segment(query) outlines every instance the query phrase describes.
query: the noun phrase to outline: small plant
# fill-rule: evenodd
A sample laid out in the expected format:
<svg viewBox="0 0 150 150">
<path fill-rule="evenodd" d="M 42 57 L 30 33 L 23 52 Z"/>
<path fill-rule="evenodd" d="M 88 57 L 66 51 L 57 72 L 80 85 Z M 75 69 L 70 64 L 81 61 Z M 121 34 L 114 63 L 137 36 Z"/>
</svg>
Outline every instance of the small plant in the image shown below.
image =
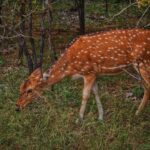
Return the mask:
<svg viewBox="0 0 150 150">
<path fill-rule="evenodd" d="M 137 97 L 137 98 L 141 98 L 143 94 L 143 92 L 144 92 L 142 87 L 134 87 L 132 90 L 133 95 Z"/>
</svg>

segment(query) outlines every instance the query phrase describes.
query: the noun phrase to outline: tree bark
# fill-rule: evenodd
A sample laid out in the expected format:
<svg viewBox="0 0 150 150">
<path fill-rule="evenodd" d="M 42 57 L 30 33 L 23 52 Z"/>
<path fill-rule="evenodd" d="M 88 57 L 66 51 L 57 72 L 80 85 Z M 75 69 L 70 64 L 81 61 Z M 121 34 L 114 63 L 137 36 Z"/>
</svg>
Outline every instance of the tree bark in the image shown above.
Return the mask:
<svg viewBox="0 0 150 150">
<path fill-rule="evenodd" d="M 51 24 L 53 19 L 52 16 L 51 4 L 51 0 L 48 0 L 47 6 L 48 16 L 48 25 L 49 23 L 48 28 L 48 45 L 50 53 L 52 64 L 57 60 L 57 57 L 56 53 L 52 44 L 52 38 L 51 29 L 52 25 Z"/>
<path fill-rule="evenodd" d="M 36 53 L 35 44 L 32 34 L 33 30 L 33 26 L 32 15 L 32 0 L 28 0 L 30 1 L 28 3 L 30 12 L 31 12 L 29 16 L 29 38 L 32 49 L 32 53 L 33 67 L 35 70 L 38 66 L 37 65 L 37 57 Z"/>
<path fill-rule="evenodd" d="M 20 23 L 21 21 L 20 26 L 20 33 L 23 34 L 25 33 L 25 17 L 24 19 L 25 11 L 25 2 L 26 1 L 22 0 L 20 2 Z M 20 60 L 22 59 L 23 55 L 23 48 L 20 48 L 19 51 L 19 56 L 18 56 Z"/>
<path fill-rule="evenodd" d="M 44 0 L 41 0 L 42 9 L 43 9 L 41 13 L 41 34 L 40 49 L 40 56 L 39 65 L 38 63 L 39 67 L 43 68 L 42 67 L 43 59 L 44 50 L 45 42 L 45 29 L 44 24 L 46 11 L 45 7 Z"/>
<path fill-rule="evenodd" d="M 25 0 L 21 0 L 20 5 L 21 3 L 20 12 L 20 16 L 21 20 L 19 21 L 21 21 L 20 25 L 20 29 L 19 33 L 20 31 L 20 36 L 18 37 L 19 49 L 20 47 L 19 52 L 19 58 L 20 60 L 23 56 L 23 54 L 25 55 L 27 62 L 29 70 L 29 74 L 31 74 L 33 70 L 33 64 L 32 59 L 27 48 L 26 42 L 24 37 L 25 31 L 25 17 L 24 19 L 25 11 Z"/>
<path fill-rule="evenodd" d="M 105 0 L 105 15 L 108 16 L 109 16 L 108 9 L 108 0 Z"/>
<path fill-rule="evenodd" d="M 80 30 L 80 34 L 85 34 L 85 1 L 83 0 L 77 0 L 76 2 L 78 7 L 79 19 Z"/>
<path fill-rule="evenodd" d="M 2 15 L 2 6 L 3 0 L 0 0 L 0 25 L 2 25 L 2 17 L 1 19 Z"/>
<path fill-rule="evenodd" d="M 29 72 L 30 75 L 33 71 L 33 63 L 30 55 L 28 51 L 26 43 L 24 37 L 20 37 L 18 40 L 19 43 L 19 47 L 23 52 L 26 58 L 28 66 Z"/>
</svg>

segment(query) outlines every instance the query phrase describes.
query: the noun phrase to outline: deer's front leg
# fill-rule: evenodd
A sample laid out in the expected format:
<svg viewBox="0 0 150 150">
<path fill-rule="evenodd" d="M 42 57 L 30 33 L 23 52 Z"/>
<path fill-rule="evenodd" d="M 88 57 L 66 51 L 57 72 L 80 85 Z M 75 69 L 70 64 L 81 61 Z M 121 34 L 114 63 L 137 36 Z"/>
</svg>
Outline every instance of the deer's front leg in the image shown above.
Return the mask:
<svg viewBox="0 0 150 150">
<path fill-rule="evenodd" d="M 98 91 L 98 86 L 96 82 L 95 82 L 92 88 L 92 90 L 95 96 L 96 102 L 98 109 L 99 117 L 98 118 L 99 120 L 103 120 L 103 109 L 100 99 Z"/>
<path fill-rule="evenodd" d="M 84 86 L 83 90 L 82 101 L 80 109 L 79 116 L 81 120 L 83 119 L 86 106 L 88 99 L 90 95 L 91 89 L 93 86 L 94 82 L 96 78 L 94 75 L 87 75 L 89 76 L 84 76 Z"/>
</svg>

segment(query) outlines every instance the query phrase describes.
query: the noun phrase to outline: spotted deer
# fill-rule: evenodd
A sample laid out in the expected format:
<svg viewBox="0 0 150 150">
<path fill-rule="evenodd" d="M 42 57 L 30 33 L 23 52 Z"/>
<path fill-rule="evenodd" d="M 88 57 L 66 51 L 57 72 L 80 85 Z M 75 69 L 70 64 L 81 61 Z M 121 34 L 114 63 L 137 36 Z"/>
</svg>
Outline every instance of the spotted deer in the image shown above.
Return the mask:
<svg viewBox="0 0 150 150">
<path fill-rule="evenodd" d="M 42 92 L 44 88 L 53 85 L 61 80 L 66 77 L 80 77 L 84 79 L 84 86 L 83 90 L 81 107 L 79 113 L 80 119 L 83 119 L 86 106 L 91 90 L 92 90 L 95 96 L 96 102 L 98 108 L 99 120 L 103 119 L 103 110 L 102 106 L 98 92 L 98 86 L 96 82 L 96 77 L 99 75 L 112 75 L 121 72 L 130 66 L 137 70 L 141 77 L 144 82 L 144 95 L 138 108 L 136 112 L 137 116 L 143 108 L 147 102 L 150 96 L 150 31 L 142 29 L 128 29 L 124 30 L 117 30 L 100 33 L 93 34 L 81 36 L 72 43 L 70 47 L 66 49 L 64 53 L 52 67 L 45 72 L 43 74 L 40 69 L 36 69 L 29 77 L 25 82 L 21 84 L 20 89 L 20 95 L 19 99 L 16 104 L 18 110 L 25 107 L 28 103 L 32 102 L 33 98 L 38 97 Z"/>
</svg>

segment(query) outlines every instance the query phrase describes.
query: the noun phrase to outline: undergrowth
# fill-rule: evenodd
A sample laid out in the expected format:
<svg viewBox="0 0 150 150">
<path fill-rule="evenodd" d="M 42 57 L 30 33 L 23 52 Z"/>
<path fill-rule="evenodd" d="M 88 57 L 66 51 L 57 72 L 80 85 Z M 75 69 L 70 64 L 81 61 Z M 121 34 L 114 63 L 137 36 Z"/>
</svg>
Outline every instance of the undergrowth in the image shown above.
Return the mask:
<svg viewBox="0 0 150 150">
<path fill-rule="evenodd" d="M 97 119 L 98 116 L 96 104 L 93 96 L 90 97 L 87 107 L 84 120 L 82 123 L 76 123 L 76 119 L 78 118 L 78 113 L 81 101 L 82 80 L 72 81 L 70 79 L 66 79 L 54 86 L 54 90 L 47 89 L 43 94 L 44 98 L 37 99 L 30 105 L 21 112 L 15 112 L 15 104 L 18 97 L 18 89 L 20 84 L 27 74 L 24 68 L 20 68 L 15 70 L 4 77 L 0 84 L 1 88 L 0 93 L 0 149 L 66 149 L 92 149 L 117 150 L 121 149 L 125 150 L 129 149 L 144 150 L 150 150 L 150 136 L 149 111 L 148 106 L 137 118 L 135 115 L 135 111 L 139 102 L 139 98 L 136 102 L 129 98 L 124 97 L 127 89 L 121 88 L 131 82 L 134 87 L 138 87 L 137 83 L 133 83 L 131 79 L 124 74 L 113 77 L 108 77 L 98 78 L 98 80 L 100 95 L 104 108 L 104 121 L 100 123 Z"/>
</svg>

